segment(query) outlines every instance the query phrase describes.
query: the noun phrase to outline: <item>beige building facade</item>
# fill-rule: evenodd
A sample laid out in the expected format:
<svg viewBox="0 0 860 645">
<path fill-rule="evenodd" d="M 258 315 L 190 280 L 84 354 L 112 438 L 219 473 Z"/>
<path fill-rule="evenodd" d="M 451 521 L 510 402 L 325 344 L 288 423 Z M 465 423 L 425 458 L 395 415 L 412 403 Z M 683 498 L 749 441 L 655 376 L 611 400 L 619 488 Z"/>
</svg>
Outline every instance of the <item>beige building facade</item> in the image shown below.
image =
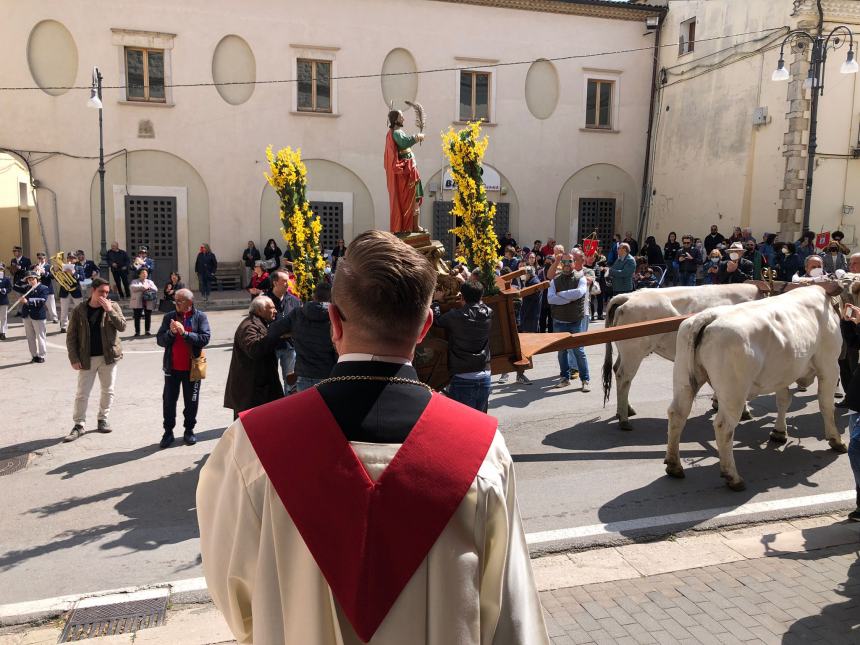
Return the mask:
<svg viewBox="0 0 860 645">
<path fill-rule="evenodd" d="M 728 237 L 733 226 L 750 226 L 758 239 L 766 232 L 777 233 L 782 240 L 793 241 L 800 237 L 803 215 L 810 119 L 810 89 L 803 87 L 809 67 L 809 47 L 802 51 L 786 46 L 784 63 L 792 76 L 788 82 L 773 82 L 781 45 L 790 29 L 804 28 L 815 34 L 820 22 L 825 34 L 842 23 L 857 33 L 860 28 L 860 1 L 822 0 L 823 16 L 814 0 L 674 0 L 665 4 L 668 8 L 661 31 L 662 43 L 655 99 L 655 113 L 643 232 L 654 235 L 662 245 L 670 231 L 704 237 L 713 223 Z M 860 81 L 857 74 L 840 74 L 840 65 L 847 59 L 847 43 L 828 54 L 824 93 L 819 102 L 818 141 L 810 215 L 810 231 L 842 230 L 853 247 L 858 241 L 857 218 L 860 214 L 860 169 L 858 131 L 860 116 Z"/>
<path fill-rule="evenodd" d="M 654 32 L 645 23 L 663 10 L 594 0 L 448 0 L 327 0 L 299 5 L 269 0 L 167 2 L 44 0 L 6 3 L 4 22 L 14 26 L 0 42 L 3 85 L 21 90 L 3 90 L 4 120 L 0 148 L 16 151 L 31 164 L 46 245 L 99 251 L 98 112 L 86 107 L 93 66 L 98 66 L 104 78 L 103 100 L 107 239 L 131 250 L 144 241 L 164 269 L 175 268 L 189 278 L 199 244 L 208 241 L 221 260 L 237 261 L 247 241 L 280 240 L 276 198 L 264 180 L 266 145 L 300 147 L 308 166 L 310 199 L 323 218 L 326 247 L 371 228 L 388 227 L 388 200 L 383 163 L 387 107 L 419 101 L 427 111 L 427 140 L 415 150 L 426 193 L 420 220 L 439 238 L 450 224 L 446 203 L 453 199 L 438 134 L 471 118 L 484 118 L 490 142 L 485 169 L 490 198 L 499 204 L 500 224 L 524 244 L 553 237 L 568 245 L 599 224 L 603 235 L 635 229 L 639 220 L 653 65 Z M 414 131 L 413 114 L 407 113 L 407 128 Z"/>
</svg>

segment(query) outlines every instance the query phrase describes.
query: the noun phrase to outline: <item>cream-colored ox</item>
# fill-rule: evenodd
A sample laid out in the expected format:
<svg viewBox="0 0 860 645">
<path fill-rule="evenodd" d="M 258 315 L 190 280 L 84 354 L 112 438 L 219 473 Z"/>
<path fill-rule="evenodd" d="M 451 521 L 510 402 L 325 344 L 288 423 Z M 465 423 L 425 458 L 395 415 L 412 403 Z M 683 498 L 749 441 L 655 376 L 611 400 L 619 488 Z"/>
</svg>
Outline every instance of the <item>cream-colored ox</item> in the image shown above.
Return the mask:
<svg viewBox="0 0 860 645">
<path fill-rule="evenodd" d="M 759 297 L 759 288 L 751 284 L 735 284 L 657 289 L 645 289 L 614 297 L 610 302 L 607 312 L 606 327 L 648 321 L 701 312 L 713 307 L 751 301 Z M 620 430 L 633 430 L 628 417 L 635 414 L 628 401 L 631 384 L 643 360 L 653 352 L 670 361 L 675 360 L 677 333 L 667 333 L 616 342 L 618 357 L 613 367 L 613 354 L 612 343 L 607 343 L 602 375 L 605 401 L 610 395 L 613 371 L 617 380 L 617 412 Z"/>
<path fill-rule="evenodd" d="M 669 430 L 665 463 L 667 474 L 674 477 L 685 477 L 679 456 L 680 436 L 690 412 L 695 395 L 706 381 L 712 387 L 720 405 L 713 421 L 722 474 L 731 490 L 743 490 L 746 485 L 736 469 L 733 453 L 733 435 L 747 401 L 759 395 L 776 393 L 777 417 L 771 439 L 784 444 L 787 436 L 786 416 L 791 400 L 790 387 L 794 382 L 808 386 L 817 376 L 819 408 L 824 422 L 825 436 L 834 452 L 844 453 L 847 449 L 835 424 L 834 397 L 838 375 L 837 361 L 842 344 L 839 317 L 824 289 L 816 286 L 795 289 L 783 295 L 757 301 L 713 308 L 685 320 L 678 331 L 673 380 L 673 400 L 668 410 Z"/>
</svg>

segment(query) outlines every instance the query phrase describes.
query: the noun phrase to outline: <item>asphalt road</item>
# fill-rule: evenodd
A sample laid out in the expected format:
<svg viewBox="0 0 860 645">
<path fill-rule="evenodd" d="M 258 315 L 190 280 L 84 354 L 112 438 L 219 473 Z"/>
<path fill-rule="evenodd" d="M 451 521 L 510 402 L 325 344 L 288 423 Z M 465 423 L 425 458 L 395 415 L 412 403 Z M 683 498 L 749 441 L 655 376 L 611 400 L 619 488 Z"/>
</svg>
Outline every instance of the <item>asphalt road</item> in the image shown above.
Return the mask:
<svg viewBox="0 0 860 645">
<path fill-rule="evenodd" d="M 213 340 L 208 352 L 208 377 L 203 386 L 196 447 L 157 448 L 161 432 L 161 352 L 154 339 L 124 340 L 125 357 L 120 366 L 110 435 L 90 433 L 70 445 L 59 442 L 69 430 L 76 378 L 65 357 L 64 337 L 50 324 L 48 362 L 31 365 L 21 326 L 13 321 L 9 340 L 0 345 L 0 405 L 5 421 L 0 438 L 0 461 L 15 455 L 30 455 L 25 469 L 0 477 L 0 604 L 201 576 L 194 497 L 198 473 L 213 445 L 233 418 L 231 412 L 221 407 L 233 332 L 242 312 L 212 312 Z M 534 552 L 624 540 L 713 525 L 811 513 L 849 505 L 840 494 L 854 488 L 847 457 L 834 454 L 825 443 L 813 388 L 795 397 L 789 417 L 790 443 L 780 448 L 766 441 L 775 405 L 771 396 L 752 402 L 755 419 L 740 426 L 736 436 L 736 462 L 749 487 L 742 493 L 729 492 L 719 477 L 709 411 L 709 394 L 700 394 L 681 442 L 687 479 L 671 480 L 662 472 L 666 430 L 665 412 L 671 398 L 671 364 L 657 357 L 646 360 L 632 388 L 631 403 L 637 410 L 633 432 L 620 432 L 613 418 L 614 404 L 605 407 L 598 383 L 603 347 L 587 349 L 595 386 L 591 394 L 580 393 L 578 381 L 564 391 L 551 389 L 557 370 L 555 355 L 540 356 L 529 373 L 534 385 L 495 385 L 491 405 L 517 463 L 520 507 Z M 95 426 L 94 407 L 87 427 Z"/>
</svg>

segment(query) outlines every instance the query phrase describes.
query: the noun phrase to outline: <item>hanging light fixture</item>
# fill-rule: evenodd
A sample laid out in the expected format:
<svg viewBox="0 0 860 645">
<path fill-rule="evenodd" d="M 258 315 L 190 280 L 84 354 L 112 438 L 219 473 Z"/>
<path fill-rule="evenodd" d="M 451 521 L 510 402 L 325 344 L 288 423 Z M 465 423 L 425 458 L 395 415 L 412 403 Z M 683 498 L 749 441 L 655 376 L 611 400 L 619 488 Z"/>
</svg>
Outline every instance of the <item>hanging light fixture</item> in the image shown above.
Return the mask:
<svg viewBox="0 0 860 645">
<path fill-rule="evenodd" d="M 854 74 L 860 72 L 860 66 L 855 59 L 855 56 L 852 45 L 847 54 L 847 58 L 845 62 L 841 65 L 840 73 L 845 74 Z"/>
<path fill-rule="evenodd" d="M 777 68 L 772 75 L 772 81 L 780 82 L 789 80 L 790 76 L 789 72 L 786 68 L 784 58 L 781 52 Z"/>
<path fill-rule="evenodd" d="M 101 101 L 98 74 L 98 68 L 94 68 L 93 70 L 91 92 L 89 100 L 87 102 L 87 107 L 95 109 L 102 109 L 103 106 Z"/>
</svg>

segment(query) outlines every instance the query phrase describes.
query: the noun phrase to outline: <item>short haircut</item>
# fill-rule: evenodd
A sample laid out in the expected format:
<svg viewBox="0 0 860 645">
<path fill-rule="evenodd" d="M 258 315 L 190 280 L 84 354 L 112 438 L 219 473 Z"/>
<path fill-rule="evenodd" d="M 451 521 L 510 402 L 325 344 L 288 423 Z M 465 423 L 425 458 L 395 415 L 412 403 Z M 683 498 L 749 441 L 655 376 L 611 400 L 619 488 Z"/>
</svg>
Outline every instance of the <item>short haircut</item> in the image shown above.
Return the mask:
<svg viewBox="0 0 860 645">
<path fill-rule="evenodd" d="M 193 292 L 187 288 L 183 288 L 176 291 L 173 298 L 180 297 L 185 299 L 193 301 L 194 297 Z"/>
<path fill-rule="evenodd" d="M 575 248 L 571 250 L 570 254 L 575 261 L 578 258 L 583 258 L 584 260 L 585 255 L 583 251 L 579 248 Z"/>
<path fill-rule="evenodd" d="M 322 283 L 317 284 L 314 291 L 314 297 L 317 302 L 330 302 L 332 289 L 331 285 L 325 282 L 320 282 Z"/>
<path fill-rule="evenodd" d="M 261 312 L 268 304 L 273 304 L 271 299 L 269 297 L 262 295 L 257 295 L 251 302 L 249 306 L 249 314 L 257 314 Z"/>
<path fill-rule="evenodd" d="M 483 296 L 484 290 L 482 283 L 475 281 L 468 281 L 460 286 L 460 291 L 466 304 L 477 304 Z"/>
<path fill-rule="evenodd" d="M 338 262 L 337 275 L 332 292 L 332 300 L 349 323 L 354 323 L 357 333 L 368 338 L 390 341 L 393 337 L 414 342 L 424 323 L 436 284 L 437 276 L 435 269 L 424 255 L 391 233 L 377 230 L 369 230 L 356 237 L 349 245 L 344 256 Z"/>
<path fill-rule="evenodd" d="M 622 242 L 623 243 L 619 244 L 619 248 L 624 248 L 628 253 L 629 255 L 630 251 L 630 246 L 628 243 Z"/>
<path fill-rule="evenodd" d="M 808 266 L 812 261 L 818 261 L 823 267 L 823 259 L 819 256 L 816 254 L 812 254 L 807 257 L 804 263 L 804 266 Z"/>
<path fill-rule="evenodd" d="M 289 280 L 289 273 L 281 269 L 274 269 L 269 275 L 270 280 L 273 284 L 281 280 Z"/>
<path fill-rule="evenodd" d="M 91 283 L 91 288 L 94 290 L 104 285 L 109 285 L 108 281 L 100 277 L 93 277 Z"/>
</svg>

